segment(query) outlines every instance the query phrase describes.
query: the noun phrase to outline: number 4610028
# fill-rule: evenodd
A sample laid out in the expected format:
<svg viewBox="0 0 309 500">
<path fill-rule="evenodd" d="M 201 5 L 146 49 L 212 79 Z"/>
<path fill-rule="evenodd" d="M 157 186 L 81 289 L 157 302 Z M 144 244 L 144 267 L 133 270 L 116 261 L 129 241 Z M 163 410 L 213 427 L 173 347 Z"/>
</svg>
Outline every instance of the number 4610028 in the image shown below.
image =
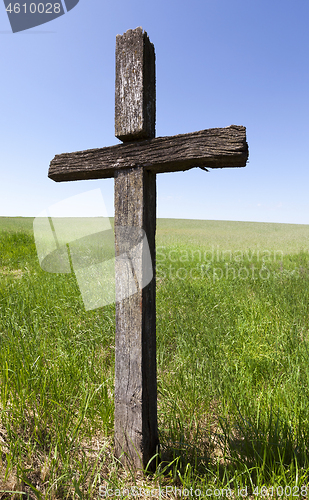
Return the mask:
<svg viewBox="0 0 309 500">
<path fill-rule="evenodd" d="M 14 12 L 15 14 L 31 12 L 32 14 L 37 13 L 41 14 L 45 13 L 48 14 L 48 13 L 52 14 L 54 13 L 56 14 L 61 13 L 61 3 L 45 3 L 47 4 L 39 3 L 37 6 L 34 2 L 29 5 L 25 3 L 21 5 L 20 3 L 13 3 L 15 4 L 10 3 L 5 10 L 10 13 Z"/>
</svg>

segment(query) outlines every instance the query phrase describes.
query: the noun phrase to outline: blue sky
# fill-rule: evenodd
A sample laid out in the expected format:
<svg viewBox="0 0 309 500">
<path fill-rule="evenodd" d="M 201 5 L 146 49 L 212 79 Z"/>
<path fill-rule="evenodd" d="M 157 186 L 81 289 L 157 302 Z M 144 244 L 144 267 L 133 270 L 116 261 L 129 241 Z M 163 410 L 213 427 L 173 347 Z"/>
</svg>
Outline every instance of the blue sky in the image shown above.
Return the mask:
<svg viewBox="0 0 309 500">
<path fill-rule="evenodd" d="M 20 33 L 12 33 L 3 2 L 0 3 L 1 80 L 0 216 L 35 216 L 51 205 L 89 190 L 100 188 L 107 208 L 108 216 L 113 216 L 113 179 L 56 183 L 47 178 L 49 163 L 55 154 L 107 146 L 119 143 L 114 134 L 115 37 L 131 28 L 144 27 L 155 46 L 157 83 L 157 136 L 171 135 L 233 124 L 246 126 L 249 146 L 249 162 L 245 169 L 212 170 L 209 174 L 197 168 L 184 172 L 157 175 L 157 217 L 297 223 L 309 224 L 309 147 L 309 73 L 308 64 L 309 42 L 309 4 L 307 0 L 282 1 L 272 0 L 193 0 L 189 2 L 169 0 L 150 2 L 143 0 L 80 0 L 77 6 L 66 14 L 48 23 Z"/>
</svg>

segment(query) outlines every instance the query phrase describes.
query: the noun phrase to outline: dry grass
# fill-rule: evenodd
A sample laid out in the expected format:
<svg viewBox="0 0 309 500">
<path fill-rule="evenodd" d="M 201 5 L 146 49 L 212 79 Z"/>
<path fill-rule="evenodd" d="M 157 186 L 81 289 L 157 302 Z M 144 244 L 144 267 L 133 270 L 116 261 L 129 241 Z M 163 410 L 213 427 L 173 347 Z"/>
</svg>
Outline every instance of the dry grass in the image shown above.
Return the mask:
<svg viewBox="0 0 309 500">
<path fill-rule="evenodd" d="M 5 266 L 1 268 L 0 269 L 0 276 L 6 277 L 10 276 L 14 278 L 18 278 L 20 279 L 24 275 L 24 271 L 20 269 L 9 269 L 9 268 Z"/>
</svg>

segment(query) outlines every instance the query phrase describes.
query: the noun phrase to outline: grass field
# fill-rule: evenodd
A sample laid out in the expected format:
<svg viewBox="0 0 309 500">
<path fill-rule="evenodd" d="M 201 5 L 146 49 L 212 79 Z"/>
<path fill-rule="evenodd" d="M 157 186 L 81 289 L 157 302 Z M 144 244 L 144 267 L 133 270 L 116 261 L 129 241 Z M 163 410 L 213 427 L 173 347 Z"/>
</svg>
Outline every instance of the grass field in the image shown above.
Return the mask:
<svg viewBox="0 0 309 500">
<path fill-rule="evenodd" d="M 309 226 L 301 225 L 214 221 L 157 220 L 157 325 L 158 413 L 162 460 L 153 476 L 126 470 L 113 456 L 113 409 L 115 310 L 114 304 L 86 312 L 74 274 L 53 274 L 45 272 L 39 267 L 32 229 L 33 219 L 1 217 L 0 226 L 0 499 L 40 499 L 159 498 L 159 487 L 163 498 L 307 498 L 309 486 L 309 366 L 308 362 L 309 296 Z"/>
</svg>

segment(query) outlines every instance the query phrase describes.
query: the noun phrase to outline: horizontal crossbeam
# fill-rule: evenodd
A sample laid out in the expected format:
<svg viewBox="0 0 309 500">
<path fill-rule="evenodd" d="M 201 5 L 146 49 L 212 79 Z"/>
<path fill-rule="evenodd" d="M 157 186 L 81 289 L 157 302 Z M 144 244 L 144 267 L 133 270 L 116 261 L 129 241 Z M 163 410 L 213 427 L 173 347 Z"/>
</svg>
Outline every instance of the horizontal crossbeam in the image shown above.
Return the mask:
<svg viewBox="0 0 309 500">
<path fill-rule="evenodd" d="M 228 127 L 208 129 L 197 132 L 168 137 L 161 137 L 140 141 L 135 141 L 103 148 L 56 155 L 50 164 L 48 177 L 57 182 L 66 181 L 114 177 L 115 170 L 130 168 L 139 166 L 156 173 L 183 171 L 196 167 L 216 168 L 235 167 L 245 167 L 248 157 L 248 145 L 246 141 L 246 127 L 232 125 Z"/>
</svg>

